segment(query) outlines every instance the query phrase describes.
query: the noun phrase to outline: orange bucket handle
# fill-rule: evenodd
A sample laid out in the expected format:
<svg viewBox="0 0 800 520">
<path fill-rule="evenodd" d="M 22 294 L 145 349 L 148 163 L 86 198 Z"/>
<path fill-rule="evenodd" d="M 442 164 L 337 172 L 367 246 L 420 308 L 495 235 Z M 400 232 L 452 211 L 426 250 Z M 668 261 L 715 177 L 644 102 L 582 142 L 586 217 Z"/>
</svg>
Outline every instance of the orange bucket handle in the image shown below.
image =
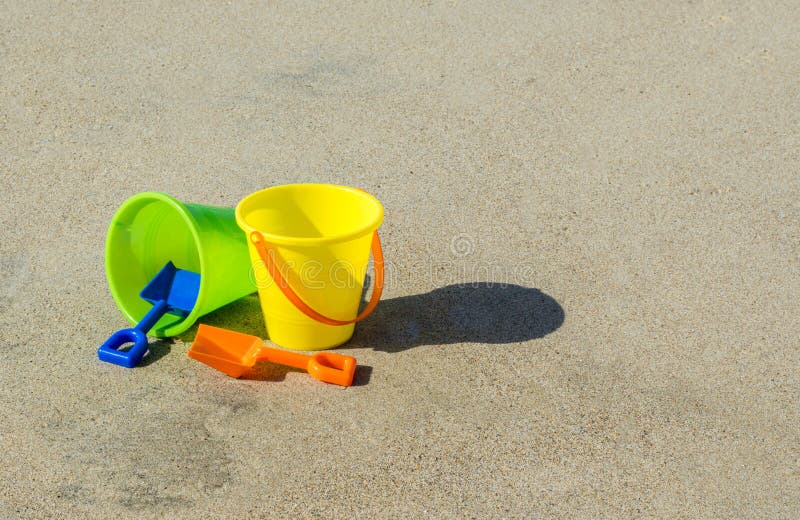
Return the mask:
<svg viewBox="0 0 800 520">
<path fill-rule="evenodd" d="M 291 303 L 308 317 L 323 324 L 338 326 L 347 325 L 361 321 L 367 317 L 377 307 L 382 293 L 384 281 L 384 262 L 380 240 L 377 230 L 373 234 L 371 250 L 374 261 L 375 279 L 371 297 L 367 305 L 355 319 L 349 320 L 339 320 L 323 315 L 312 308 L 299 297 L 283 276 L 275 261 L 268 245 L 264 240 L 263 235 L 258 231 L 251 232 L 250 238 L 273 280 Z"/>
</svg>

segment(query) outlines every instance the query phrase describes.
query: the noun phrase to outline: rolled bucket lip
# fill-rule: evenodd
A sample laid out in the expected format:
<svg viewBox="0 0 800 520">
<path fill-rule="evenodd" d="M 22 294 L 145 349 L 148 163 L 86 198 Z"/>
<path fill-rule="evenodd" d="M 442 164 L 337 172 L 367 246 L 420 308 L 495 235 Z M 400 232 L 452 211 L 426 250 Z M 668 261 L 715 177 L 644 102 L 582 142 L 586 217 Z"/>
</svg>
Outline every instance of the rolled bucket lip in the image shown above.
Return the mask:
<svg viewBox="0 0 800 520">
<path fill-rule="evenodd" d="M 340 185 L 320 183 L 297 183 L 273 186 L 253 193 L 247 196 L 238 203 L 235 209 L 236 223 L 249 235 L 253 231 L 259 231 L 267 242 L 279 245 L 292 246 L 308 246 L 344 242 L 366 234 L 377 229 L 381 226 L 384 216 L 384 208 L 377 198 L 365 191 L 355 188 Z M 268 191 L 284 189 L 295 188 L 300 186 L 309 187 L 320 187 L 333 188 L 350 192 L 356 195 L 366 198 L 378 207 L 378 216 L 374 221 L 359 227 L 352 231 L 331 236 L 321 237 L 296 237 L 272 234 L 255 228 L 246 222 L 243 213 L 243 206 L 252 199 Z"/>
<path fill-rule="evenodd" d="M 132 324 L 136 324 L 140 317 L 134 316 L 125 305 L 121 293 L 111 279 L 110 259 L 112 236 L 116 231 L 116 224 L 120 217 L 128 211 L 130 206 L 146 200 L 163 202 L 169 205 L 179 213 L 191 231 L 200 262 L 200 287 L 195 305 L 190 314 L 183 319 L 163 329 L 154 329 L 147 335 L 153 335 L 159 337 L 169 337 L 178 335 L 189 329 L 199 317 L 199 304 L 204 298 L 207 287 L 206 279 L 203 275 L 206 269 L 205 262 L 205 256 L 197 229 L 197 222 L 183 203 L 163 192 L 150 191 L 138 193 L 125 200 L 115 213 L 110 223 L 106 238 L 105 255 L 105 261 L 106 275 L 110 291 L 117 306 L 128 321 Z"/>
</svg>

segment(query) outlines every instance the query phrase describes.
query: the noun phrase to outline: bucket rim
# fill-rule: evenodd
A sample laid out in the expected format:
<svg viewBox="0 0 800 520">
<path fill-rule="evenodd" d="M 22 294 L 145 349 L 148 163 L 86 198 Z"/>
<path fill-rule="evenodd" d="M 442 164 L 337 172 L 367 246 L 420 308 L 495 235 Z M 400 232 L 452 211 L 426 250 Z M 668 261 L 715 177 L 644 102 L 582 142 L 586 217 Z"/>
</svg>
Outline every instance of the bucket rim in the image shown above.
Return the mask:
<svg viewBox="0 0 800 520">
<path fill-rule="evenodd" d="M 106 237 L 105 258 L 106 277 L 111 294 L 118 308 L 126 319 L 132 324 L 136 324 L 140 318 L 133 314 L 124 302 L 121 291 L 111 279 L 111 245 L 112 235 L 115 231 L 116 224 L 121 217 L 133 205 L 146 200 L 165 203 L 173 209 L 181 216 L 191 233 L 200 263 L 200 286 L 196 302 L 191 312 L 184 318 L 162 329 L 153 329 L 147 334 L 156 337 L 170 337 L 178 335 L 189 329 L 200 316 L 200 303 L 204 298 L 207 288 L 206 277 L 202 275 L 206 270 L 206 260 L 196 221 L 185 205 L 173 197 L 163 192 L 153 191 L 147 191 L 135 194 L 124 201 L 119 207 L 111 219 Z"/>
<path fill-rule="evenodd" d="M 249 194 L 238 203 L 235 209 L 235 216 L 237 224 L 248 235 L 254 231 L 260 232 L 266 241 L 277 245 L 292 246 L 311 246 L 343 242 L 363 236 L 376 230 L 381 226 L 384 216 L 384 209 L 382 204 L 375 196 L 361 189 L 341 185 L 322 183 L 295 183 L 291 184 L 283 184 L 269 187 Z M 302 187 L 323 187 L 346 191 L 363 198 L 374 204 L 378 211 L 376 218 L 365 224 L 351 231 L 324 237 L 297 237 L 270 233 L 256 228 L 246 222 L 242 207 L 249 201 L 268 191 Z"/>
</svg>

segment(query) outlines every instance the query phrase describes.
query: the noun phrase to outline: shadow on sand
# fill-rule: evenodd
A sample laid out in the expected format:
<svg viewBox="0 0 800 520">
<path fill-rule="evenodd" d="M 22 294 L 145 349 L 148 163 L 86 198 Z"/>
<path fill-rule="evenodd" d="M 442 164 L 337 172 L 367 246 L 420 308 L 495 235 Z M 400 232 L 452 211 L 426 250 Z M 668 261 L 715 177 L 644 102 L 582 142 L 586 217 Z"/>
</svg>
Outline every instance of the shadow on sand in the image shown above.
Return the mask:
<svg viewBox="0 0 800 520">
<path fill-rule="evenodd" d="M 446 286 L 423 294 L 383 300 L 371 316 L 358 325 L 354 337 L 346 346 L 353 348 L 363 347 L 385 352 L 398 352 L 421 345 L 441 345 L 466 342 L 493 344 L 517 343 L 542 337 L 556 330 L 563 324 L 565 317 L 564 310 L 556 300 L 537 289 L 523 287 L 518 285 L 480 282 Z"/>
<path fill-rule="evenodd" d="M 369 348 L 385 352 L 398 352 L 421 345 L 441 345 L 466 342 L 492 344 L 518 343 L 542 337 L 556 330 L 564 323 L 565 312 L 556 300 L 537 289 L 510 284 L 480 282 L 450 285 L 422 294 L 382 300 L 372 315 L 357 325 L 354 337 L 345 344 L 345 348 Z M 257 295 L 253 294 L 201 318 L 202 323 L 258 336 L 266 339 L 267 335 Z M 196 330 L 196 325 L 180 337 L 187 343 L 193 340 Z"/>
</svg>

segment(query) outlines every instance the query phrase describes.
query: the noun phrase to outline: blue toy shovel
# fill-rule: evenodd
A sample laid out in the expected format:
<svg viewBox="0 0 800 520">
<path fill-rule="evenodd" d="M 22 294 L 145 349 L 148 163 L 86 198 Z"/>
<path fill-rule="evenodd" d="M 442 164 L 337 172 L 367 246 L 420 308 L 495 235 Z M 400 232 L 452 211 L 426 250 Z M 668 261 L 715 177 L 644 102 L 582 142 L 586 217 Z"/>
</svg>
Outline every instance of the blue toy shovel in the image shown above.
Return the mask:
<svg viewBox="0 0 800 520">
<path fill-rule="evenodd" d="M 98 358 L 102 361 L 129 368 L 137 366 L 148 350 L 147 333 L 167 312 L 184 317 L 190 314 L 198 297 L 200 285 L 200 274 L 191 271 L 178 269 L 170 260 L 159 272 L 140 292 L 140 297 L 154 305 L 135 327 L 117 331 L 103 343 L 98 350 Z M 119 350 L 124 344 L 133 343 L 130 349 L 123 351 Z"/>
</svg>

